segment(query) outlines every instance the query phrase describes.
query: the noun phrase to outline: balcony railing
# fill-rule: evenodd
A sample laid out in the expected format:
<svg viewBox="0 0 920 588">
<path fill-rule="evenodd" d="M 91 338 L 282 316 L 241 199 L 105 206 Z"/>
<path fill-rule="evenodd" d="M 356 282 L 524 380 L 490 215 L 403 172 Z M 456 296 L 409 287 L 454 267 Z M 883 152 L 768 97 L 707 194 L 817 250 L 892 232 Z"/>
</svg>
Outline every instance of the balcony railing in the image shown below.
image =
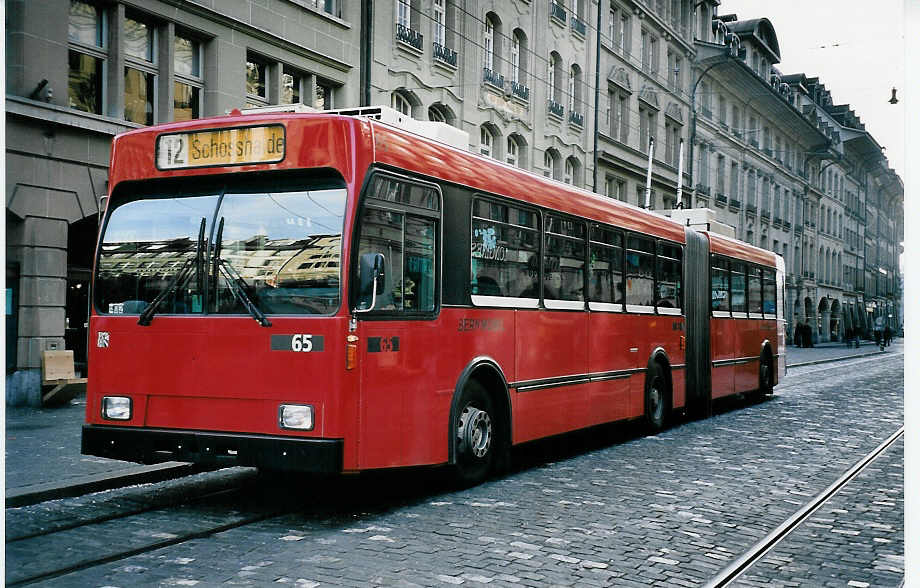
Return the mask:
<svg viewBox="0 0 920 588">
<path fill-rule="evenodd" d="M 556 19 L 560 21 L 565 25 L 567 18 L 567 14 L 565 9 L 561 4 L 557 4 L 556 0 L 550 0 L 551 7 L 550 8 L 550 15 L 552 19 Z"/>
<path fill-rule="evenodd" d="M 503 89 L 504 85 L 504 76 L 488 68 L 483 68 L 483 81 L 499 88 Z"/>
<path fill-rule="evenodd" d="M 586 23 L 573 14 L 570 21 L 572 30 L 576 33 L 583 37 L 585 36 L 586 32 Z"/>
<path fill-rule="evenodd" d="M 435 59 L 452 66 L 457 67 L 457 59 L 458 55 L 457 51 L 439 44 L 437 43 L 433 43 L 433 55 Z"/>
<path fill-rule="evenodd" d="M 788 221 L 783 221 L 783 227 L 784 231 L 789 231 L 791 228 L 791 223 Z"/>
<path fill-rule="evenodd" d="M 746 209 L 747 213 L 752 214 L 756 214 L 757 210 L 757 209 L 756 205 L 751 204 L 747 204 L 749 205 L 746 205 Z"/>
<path fill-rule="evenodd" d="M 584 127 L 584 115 L 573 110 L 569 114 L 569 122 L 574 125 L 580 127 Z"/>
<path fill-rule="evenodd" d="M 516 82 L 511 82 L 511 90 L 513 95 L 525 101 L 529 101 L 529 88 L 523 84 Z"/>
<path fill-rule="evenodd" d="M 798 233 L 802 233 L 803 231 L 803 225 L 801 224 L 796 224 L 795 227 L 795 232 Z"/>
<path fill-rule="evenodd" d="M 740 209 L 741 205 L 740 201 L 736 199 L 730 199 L 729 204 L 730 208 L 735 209 Z"/>
<path fill-rule="evenodd" d="M 396 39 L 411 46 L 420 51 L 423 49 L 423 35 L 420 33 L 410 28 L 400 24 L 396 24 Z"/>
<path fill-rule="evenodd" d="M 762 210 L 761 213 L 761 218 L 766 221 L 770 221 L 771 216 L 770 212 L 766 210 Z"/>
<path fill-rule="evenodd" d="M 718 194 L 716 195 L 716 199 L 715 201 L 717 205 L 725 207 L 729 199 L 723 194 Z"/>
<path fill-rule="evenodd" d="M 561 119 L 564 115 L 564 106 L 560 103 L 555 102 L 554 100 L 550 99 L 548 102 L 548 114 L 557 117 Z"/>
</svg>

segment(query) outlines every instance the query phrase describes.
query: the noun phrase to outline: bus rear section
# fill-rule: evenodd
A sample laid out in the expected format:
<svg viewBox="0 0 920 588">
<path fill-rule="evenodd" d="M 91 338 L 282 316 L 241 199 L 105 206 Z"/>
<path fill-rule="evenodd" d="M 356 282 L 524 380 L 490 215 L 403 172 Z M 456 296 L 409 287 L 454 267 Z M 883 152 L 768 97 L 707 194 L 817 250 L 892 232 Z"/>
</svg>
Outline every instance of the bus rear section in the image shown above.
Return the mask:
<svg viewBox="0 0 920 588">
<path fill-rule="evenodd" d="M 350 123 L 306 119 L 240 127 L 240 118 L 196 122 L 196 126 L 155 127 L 120 137 L 113 148 L 111 194 L 98 245 L 93 287 L 87 404 L 82 453 L 146 463 L 174 460 L 223 465 L 253 465 L 275 470 L 342 472 L 346 442 L 357 411 L 356 376 L 345 368 L 348 320 L 343 311 L 343 238 L 349 195 L 354 188 L 353 166 L 342 138 Z M 310 144 L 310 128 L 335 138 L 310 152 L 297 146 Z"/>
</svg>

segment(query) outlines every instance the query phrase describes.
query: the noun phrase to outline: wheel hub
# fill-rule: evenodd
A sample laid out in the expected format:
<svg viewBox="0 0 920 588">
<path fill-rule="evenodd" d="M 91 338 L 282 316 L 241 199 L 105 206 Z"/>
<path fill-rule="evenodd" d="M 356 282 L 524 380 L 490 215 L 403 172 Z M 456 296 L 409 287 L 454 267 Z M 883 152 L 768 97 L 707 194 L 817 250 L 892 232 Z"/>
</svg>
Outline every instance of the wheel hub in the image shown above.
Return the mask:
<svg viewBox="0 0 920 588">
<path fill-rule="evenodd" d="M 468 404 L 461 414 L 458 429 L 458 439 L 461 452 L 468 453 L 480 459 L 488 453 L 492 440 L 492 430 L 491 419 L 487 413 Z"/>
</svg>

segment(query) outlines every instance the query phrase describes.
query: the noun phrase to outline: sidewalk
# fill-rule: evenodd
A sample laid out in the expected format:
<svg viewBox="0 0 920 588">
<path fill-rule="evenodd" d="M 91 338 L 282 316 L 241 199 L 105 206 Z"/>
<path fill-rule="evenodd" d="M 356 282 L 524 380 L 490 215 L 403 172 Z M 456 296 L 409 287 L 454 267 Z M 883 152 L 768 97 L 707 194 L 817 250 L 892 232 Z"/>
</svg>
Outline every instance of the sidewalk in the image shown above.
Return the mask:
<svg viewBox="0 0 920 588">
<path fill-rule="evenodd" d="M 812 348 L 800 348 L 788 343 L 786 348 L 787 358 L 786 362 L 787 366 L 793 366 L 797 364 L 809 364 L 830 361 L 852 356 L 862 356 L 882 353 L 903 352 L 904 338 L 894 338 L 891 346 L 881 353 L 878 346 L 868 340 L 861 340 L 860 347 L 847 347 L 845 343 L 840 342 L 818 343 Z"/>
<path fill-rule="evenodd" d="M 194 472 L 193 466 L 176 462 L 147 466 L 103 458 L 81 455 L 81 428 L 84 421 L 85 401 L 83 397 L 79 397 L 66 406 L 38 409 L 27 407 L 6 407 L 6 507 L 18 506 L 125 485 L 125 476 L 132 484 L 162 480 Z M 878 347 L 866 342 L 858 348 L 848 348 L 842 343 L 822 343 L 808 349 L 787 346 L 787 365 L 818 363 L 846 357 L 879 354 Z M 886 353 L 903 351 L 903 339 L 896 339 Z"/>
<path fill-rule="evenodd" d="M 101 490 L 124 485 L 124 477 L 129 478 L 131 484 L 165 479 L 192 472 L 192 465 L 173 462 L 149 466 L 85 455 L 81 454 L 81 434 L 85 411 L 85 398 L 81 396 L 71 401 L 68 405 L 38 409 L 29 407 L 6 407 L 5 450 L 6 486 L 5 491 L 6 507 L 21 506 L 46 500 Z"/>
</svg>

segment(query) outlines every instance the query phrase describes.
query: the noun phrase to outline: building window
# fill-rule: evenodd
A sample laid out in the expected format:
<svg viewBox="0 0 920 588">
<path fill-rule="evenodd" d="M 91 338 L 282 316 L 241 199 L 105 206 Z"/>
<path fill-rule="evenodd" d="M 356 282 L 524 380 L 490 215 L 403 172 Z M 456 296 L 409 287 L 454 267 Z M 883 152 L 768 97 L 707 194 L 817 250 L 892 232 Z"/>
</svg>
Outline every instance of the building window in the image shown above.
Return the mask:
<svg viewBox="0 0 920 588">
<path fill-rule="evenodd" d="M 433 12 L 434 42 L 435 43 L 441 46 L 446 46 L 446 19 L 445 4 L 446 0 L 434 0 Z"/>
<path fill-rule="evenodd" d="M 201 76 L 201 47 L 198 41 L 177 34 L 174 39 L 174 99 L 173 104 L 174 120 L 179 121 L 201 118 L 201 95 L 203 86 Z"/>
<path fill-rule="evenodd" d="M 511 136 L 509 136 L 507 141 L 506 158 L 507 163 L 513 166 L 518 166 L 518 145 L 515 139 Z"/>
<path fill-rule="evenodd" d="M 569 83 L 568 87 L 569 97 L 569 107 L 571 112 L 581 112 L 581 92 L 582 82 L 581 69 L 577 64 L 573 64 L 569 73 Z"/>
<path fill-rule="evenodd" d="M 549 177 L 555 179 L 560 179 L 560 167 L 558 164 L 560 156 L 558 154 L 554 149 L 550 148 L 545 151 L 544 156 L 544 166 L 543 173 L 545 177 Z"/>
<path fill-rule="evenodd" d="M 393 92 L 391 99 L 391 106 L 400 113 L 411 117 L 412 113 L 412 105 L 408 98 L 398 92 Z"/>
<path fill-rule="evenodd" d="M 281 79 L 281 83 L 280 104 L 298 104 L 302 102 L 302 86 L 303 76 L 294 70 L 284 67 Z"/>
<path fill-rule="evenodd" d="M 266 81 L 267 77 L 267 65 L 250 56 L 247 60 L 246 65 L 246 83 L 247 107 L 256 107 L 269 105 Z"/>
<path fill-rule="evenodd" d="M 626 181 L 612 177 L 608 177 L 606 181 L 606 195 L 607 197 L 621 201 L 626 201 Z"/>
<path fill-rule="evenodd" d="M 498 74 L 499 69 L 495 54 L 501 54 L 501 25 L 499 19 L 495 14 L 490 12 L 486 15 L 483 40 L 483 68 Z"/>
<path fill-rule="evenodd" d="M 68 61 L 69 65 L 68 88 L 69 106 L 75 109 L 96 114 L 103 114 L 103 105 L 104 87 L 103 66 L 106 56 L 105 49 L 105 22 L 104 13 L 99 8 L 88 3 L 74 0 L 70 2 L 68 27 L 69 49 Z"/>
<path fill-rule="evenodd" d="M 410 28 L 410 16 L 411 12 L 410 7 L 410 0 L 397 0 L 397 9 L 396 22 L 397 24 L 406 28 Z"/>
<path fill-rule="evenodd" d="M 152 26 L 147 23 L 127 17 L 124 24 L 124 42 L 125 66 L 124 70 L 125 96 L 124 119 L 132 122 L 149 125 L 154 123 L 154 115 L 156 80 L 156 68 L 154 61 L 155 32 Z"/>
<path fill-rule="evenodd" d="M 492 131 L 486 126 L 484 125 L 480 127 L 480 154 L 484 155 L 488 157 L 493 157 L 497 155 L 493 150 L 494 142 L 494 138 Z"/>
<path fill-rule="evenodd" d="M 333 100 L 333 85 L 320 79 L 315 79 L 315 89 L 313 103 L 313 107 L 319 110 L 329 110 L 335 107 Z"/>
<path fill-rule="evenodd" d="M 657 127 L 657 113 L 652 109 L 647 106 L 639 104 L 639 121 L 640 125 L 639 134 L 639 148 L 643 153 L 647 153 L 650 139 L 654 138 Z"/>
<path fill-rule="evenodd" d="M 629 129 L 628 95 L 619 92 L 608 92 L 608 112 L 609 134 L 612 139 L 625 143 L 628 141 Z"/>
<path fill-rule="evenodd" d="M 442 122 L 449 125 L 453 125 L 455 118 L 452 112 L 448 107 L 441 103 L 433 103 L 428 110 L 428 117 L 429 121 Z"/>
<path fill-rule="evenodd" d="M 630 18 L 624 9 L 624 13 L 620 18 L 619 30 L 617 36 L 617 45 L 623 52 L 628 53 L 631 51 L 631 25 Z"/>
</svg>

